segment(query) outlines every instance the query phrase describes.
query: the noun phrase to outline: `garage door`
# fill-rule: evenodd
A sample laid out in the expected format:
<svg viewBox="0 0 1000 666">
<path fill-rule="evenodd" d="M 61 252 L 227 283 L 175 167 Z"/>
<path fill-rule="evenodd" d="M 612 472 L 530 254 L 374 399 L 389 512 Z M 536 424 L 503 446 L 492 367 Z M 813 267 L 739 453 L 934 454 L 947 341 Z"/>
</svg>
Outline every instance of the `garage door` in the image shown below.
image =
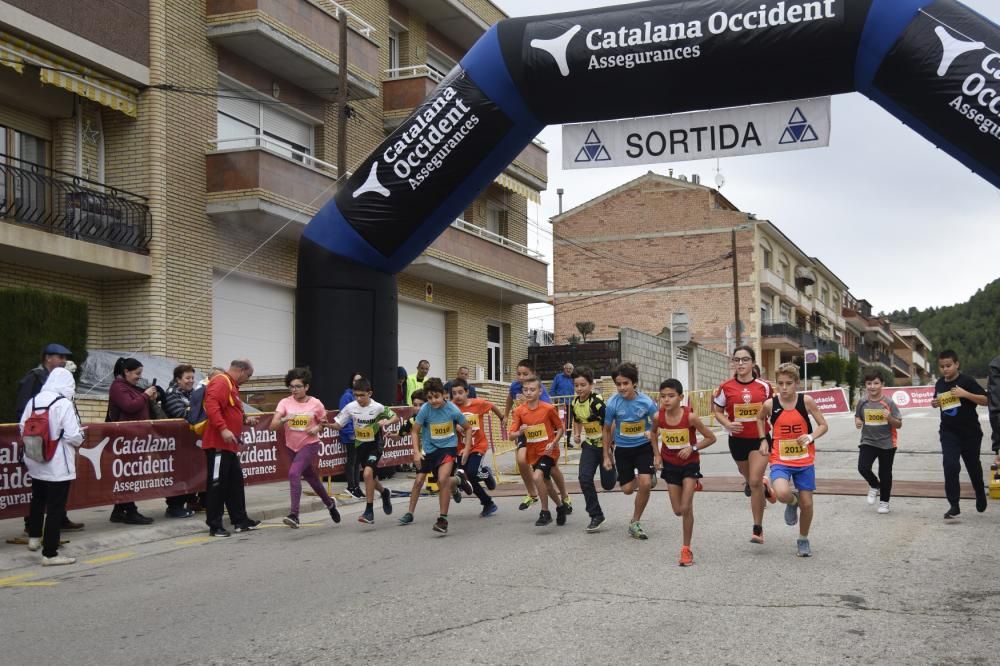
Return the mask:
<svg viewBox="0 0 1000 666">
<path fill-rule="evenodd" d="M 400 300 L 398 310 L 399 339 L 398 344 L 398 363 L 411 375 L 415 374 L 417 364 L 423 358 L 430 362 L 430 376 L 439 377 L 446 381 L 448 378 L 445 373 L 446 367 L 446 316 L 444 311 Z"/>
<path fill-rule="evenodd" d="M 213 289 L 213 364 L 227 369 L 230 360 L 238 358 L 248 358 L 254 363 L 256 375 L 283 375 L 293 366 L 294 322 L 294 289 L 240 276 L 231 275 Z"/>
</svg>

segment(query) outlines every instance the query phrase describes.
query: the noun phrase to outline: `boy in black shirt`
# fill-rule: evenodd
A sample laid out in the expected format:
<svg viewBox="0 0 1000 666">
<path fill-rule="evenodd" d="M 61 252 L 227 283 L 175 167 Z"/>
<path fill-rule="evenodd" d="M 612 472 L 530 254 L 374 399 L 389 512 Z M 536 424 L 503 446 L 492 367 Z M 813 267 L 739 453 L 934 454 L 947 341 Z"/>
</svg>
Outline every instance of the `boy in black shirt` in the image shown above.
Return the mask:
<svg viewBox="0 0 1000 666">
<path fill-rule="evenodd" d="M 937 356 L 941 377 L 936 383 L 932 406 L 941 410 L 941 422 L 939 432 L 942 449 L 945 489 L 950 508 L 943 516 L 947 521 L 960 515 L 959 501 L 960 497 L 959 475 L 961 467 L 960 460 L 964 462 L 976 495 L 976 508 L 979 513 L 985 511 L 987 504 L 980 453 L 983 434 L 976 409 L 978 405 L 987 406 L 987 393 L 973 378 L 960 373 L 958 355 L 953 350 L 944 350 Z"/>
</svg>

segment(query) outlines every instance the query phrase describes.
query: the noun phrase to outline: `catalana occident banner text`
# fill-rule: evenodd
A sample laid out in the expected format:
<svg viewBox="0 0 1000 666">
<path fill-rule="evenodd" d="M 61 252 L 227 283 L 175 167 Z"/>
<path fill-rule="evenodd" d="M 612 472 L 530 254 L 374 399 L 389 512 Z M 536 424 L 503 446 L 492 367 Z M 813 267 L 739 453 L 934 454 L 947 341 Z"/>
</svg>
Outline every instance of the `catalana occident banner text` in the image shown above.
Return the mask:
<svg viewBox="0 0 1000 666">
<path fill-rule="evenodd" d="M 88 424 L 85 440 L 77 452 L 76 466 L 77 478 L 71 485 L 68 508 L 72 509 L 159 498 L 205 491 L 206 463 L 200 440 L 182 419 L 171 420 Z M 245 484 L 270 483 L 287 480 L 290 463 L 289 452 L 284 443 L 283 430 L 268 430 L 273 414 L 261 414 L 253 424 L 244 427 L 239 454 Z M 19 460 L 21 443 L 18 425 L 0 425 L 0 520 L 28 514 L 31 495 L 31 478 Z M 326 427 L 319 433 L 322 443 L 317 470 L 322 477 L 343 473 L 347 455 L 335 429 Z M 399 422 L 386 429 L 381 467 L 392 467 L 412 461 L 412 443 L 409 435 L 399 437 Z M 415 412 L 411 407 L 392 408 L 404 420 Z M 336 411 L 327 413 L 331 420 Z"/>
<path fill-rule="evenodd" d="M 563 125 L 563 169 L 579 169 L 641 165 L 801 150 L 828 146 L 831 126 L 830 97 L 708 111 L 600 122 Z"/>
</svg>

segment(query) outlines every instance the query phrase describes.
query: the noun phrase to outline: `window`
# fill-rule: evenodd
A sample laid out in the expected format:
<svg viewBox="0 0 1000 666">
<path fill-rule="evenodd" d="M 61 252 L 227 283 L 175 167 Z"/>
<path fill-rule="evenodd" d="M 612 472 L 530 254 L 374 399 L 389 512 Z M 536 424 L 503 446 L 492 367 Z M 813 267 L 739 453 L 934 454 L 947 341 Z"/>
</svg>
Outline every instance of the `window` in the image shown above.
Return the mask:
<svg viewBox="0 0 1000 666">
<path fill-rule="evenodd" d="M 502 381 L 502 373 L 501 369 L 502 355 L 501 330 L 499 325 L 487 324 L 487 375 L 486 379 L 492 381 Z"/>
<path fill-rule="evenodd" d="M 782 255 L 779 265 L 781 275 L 784 281 L 788 283 L 792 283 L 790 266 L 787 259 Z"/>
<path fill-rule="evenodd" d="M 448 56 L 443 52 L 432 45 L 428 43 L 427 50 L 427 66 L 442 77 L 446 76 L 457 64 L 453 59 Z"/>
<path fill-rule="evenodd" d="M 22 177 L 15 175 L 21 173 L 27 174 L 37 171 L 36 167 L 48 168 L 49 141 L 16 129 L 0 126 L 0 153 L 9 157 L 2 160 L 18 171 L 11 171 L 4 177 L 0 178 L 0 208 L 16 219 L 28 219 L 37 220 L 45 217 L 52 189 L 46 180 L 26 175 Z"/>
<path fill-rule="evenodd" d="M 829 288 L 824 284 L 821 289 L 821 297 L 820 299 L 823 304 L 829 307 L 830 306 L 829 293 Z"/>
<path fill-rule="evenodd" d="M 771 306 L 766 303 L 761 303 L 761 323 L 766 325 L 771 323 Z"/>
<path fill-rule="evenodd" d="M 247 97 L 239 90 L 225 89 L 219 91 L 217 122 L 217 129 L 220 149 L 245 148 L 259 146 L 298 161 L 306 162 L 313 153 L 313 126 L 273 104 L 266 103 Z"/>
<path fill-rule="evenodd" d="M 390 77 L 394 77 L 398 76 L 398 70 L 400 66 L 400 31 L 394 26 L 390 26 L 388 37 L 388 65 L 390 72 Z"/>
<path fill-rule="evenodd" d="M 763 268 L 768 269 L 772 269 L 772 251 L 769 245 L 763 242 L 760 247 L 761 253 L 761 259 Z"/>
<path fill-rule="evenodd" d="M 507 237 L 507 211 L 492 203 L 488 203 L 486 209 L 486 229 L 491 232 L 500 236 Z"/>
<path fill-rule="evenodd" d="M 789 305 L 785 303 L 781 303 L 780 308 L 780 315 L 782 323 L 791 323 L 792 321 L 791 309 Z"/>
</svg>

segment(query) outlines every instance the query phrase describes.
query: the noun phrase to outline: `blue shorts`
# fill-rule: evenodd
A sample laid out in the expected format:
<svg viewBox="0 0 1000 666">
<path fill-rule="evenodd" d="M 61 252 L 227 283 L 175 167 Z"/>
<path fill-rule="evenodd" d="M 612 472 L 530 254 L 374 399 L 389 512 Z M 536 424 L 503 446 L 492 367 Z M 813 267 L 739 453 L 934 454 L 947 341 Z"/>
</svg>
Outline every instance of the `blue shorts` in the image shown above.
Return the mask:
<svg viewBox="0 0 1000 666">
<path fill-rule="evenodd" d="M 815 467 L 812 465 L 805 467 L 797 467 L 782 465 L 771 465 L 771 480 L 783 479 L 791 481 L 794 483 L 796 489 L 800 491 L 815 491 L 816 487 Z"/>
</svg>

